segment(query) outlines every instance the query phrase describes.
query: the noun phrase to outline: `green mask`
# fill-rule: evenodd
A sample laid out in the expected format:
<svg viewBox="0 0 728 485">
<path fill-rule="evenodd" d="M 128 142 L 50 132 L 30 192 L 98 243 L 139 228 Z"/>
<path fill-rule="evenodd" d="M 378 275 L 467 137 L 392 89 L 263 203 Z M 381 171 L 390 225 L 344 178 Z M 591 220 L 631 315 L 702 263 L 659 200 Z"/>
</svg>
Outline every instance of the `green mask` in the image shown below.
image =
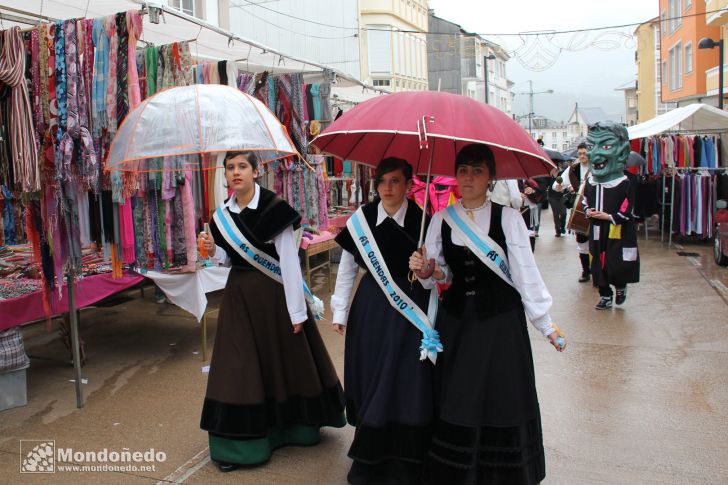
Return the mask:
<svg viewBox="0 0 728 485">
<path fill-rule="evenodd" d="M 587 143 L 589 147 L 589 170 L 595 181 L 601 183 L 612 181 L 622 176 L 626 168 L 626 164 L 630 151 L 629 137 L 626 128 L 620 124 L 609 122 L 599 122 L 590 126 L 587 138 Z"/>
</svg>

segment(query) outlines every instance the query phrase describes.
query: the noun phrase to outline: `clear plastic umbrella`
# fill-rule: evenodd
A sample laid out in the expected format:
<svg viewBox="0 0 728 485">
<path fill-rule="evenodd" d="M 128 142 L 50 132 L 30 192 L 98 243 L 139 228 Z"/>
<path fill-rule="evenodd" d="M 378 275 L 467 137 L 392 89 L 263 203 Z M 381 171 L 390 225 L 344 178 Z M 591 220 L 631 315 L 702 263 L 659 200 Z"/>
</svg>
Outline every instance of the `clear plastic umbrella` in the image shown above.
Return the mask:
<svg viewBox="0 0 728 485">
<path fill-rule="evenodd" d="M 265 162 L 298 154 L 288 134 L 276 117 L 265 105 L 253 97 L 229 86 L 219 85 L 191 85 L 167 89 L 145 100 L 126 117 L 113 139 L 106 162 L 106 169 L 112 171 L 170 171 L 183 169 L 188 164 L 193 168 L 211 169 L 215 166 L 199 166 L 199 157 L 187 157 L 186 155 L 244 150 L 256 152 L 260 161 Z M 164 157 L 165 163 L 159 162 Z"/>
</svg>

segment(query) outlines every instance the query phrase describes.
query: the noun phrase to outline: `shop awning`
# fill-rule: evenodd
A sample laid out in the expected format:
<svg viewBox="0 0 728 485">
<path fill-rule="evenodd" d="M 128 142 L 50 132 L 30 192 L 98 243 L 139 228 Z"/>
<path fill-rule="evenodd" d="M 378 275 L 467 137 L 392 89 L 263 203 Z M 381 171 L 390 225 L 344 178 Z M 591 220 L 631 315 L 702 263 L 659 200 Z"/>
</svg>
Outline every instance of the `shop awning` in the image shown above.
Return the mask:
<svg viewBox="0 0 728 485">
<path fill-rule="evenodd" d="M 693 104 L 671 110 L 664 114 L 642 123 L 628 127 L 629 138 L 633 139 L 651 136 L 670 131 L 712 132 L 721 131 L 728 131 L 728 112 L 706 104 Z"/>
<path fill-rule="evenodd" d="M 96 18 L 128 10 L 140 9 L 145 5 L 162 8 L 163 13 L 158 24 L 150 23 L 150 15 L 145 15 L 143 19 L 144 25 L 141 40 L 156 45 L 195 40 L 189 44 L 192 55 L 198 59 L 235 61 L 241 70 L 248 72 L 259 72 L 266 71 L 276 74 L 296 73 L 313 74 L 321 74 L 328 72 L 327 76 L 339 86 L 365 86 L 363 83 L 336 69 L 322 64 L 288 55 L 237 34 L 229 32 L 195 17 L 189 16 L 168 6 L 139 0 L 36 0 L 5 0 L 0 7 L 0 13 L 5 29 L 14 24 L 27 29 L 27 24 L 13 22 L 12 17 L 33 19 L 22 12 L 43 16 L 49 19 Z M 367 85 L 367 89 L 377 89 Z"/>
</svg>

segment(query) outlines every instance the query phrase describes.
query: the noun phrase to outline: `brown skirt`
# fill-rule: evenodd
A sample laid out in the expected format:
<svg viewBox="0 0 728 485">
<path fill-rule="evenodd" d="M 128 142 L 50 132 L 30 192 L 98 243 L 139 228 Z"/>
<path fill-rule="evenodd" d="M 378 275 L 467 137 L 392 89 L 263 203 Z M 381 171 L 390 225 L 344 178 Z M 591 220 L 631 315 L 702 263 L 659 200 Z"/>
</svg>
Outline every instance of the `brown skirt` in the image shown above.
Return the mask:
<svg viewBox="0 0 728 485">
<path fill-rule="evenodd" d="M 334 367 L 310 312 L 301 332 L 294 335 L 286 304 L 283 286 L 256 270 L 244 270 L 232 268 L 222 298 L 206 394 L 201 417 L 201 428 L 217 436 L 235 439 L 247 439 L 265 437 L 272 431 L 294 426 L 341 426 L 345 399 Z"/>
</svg>

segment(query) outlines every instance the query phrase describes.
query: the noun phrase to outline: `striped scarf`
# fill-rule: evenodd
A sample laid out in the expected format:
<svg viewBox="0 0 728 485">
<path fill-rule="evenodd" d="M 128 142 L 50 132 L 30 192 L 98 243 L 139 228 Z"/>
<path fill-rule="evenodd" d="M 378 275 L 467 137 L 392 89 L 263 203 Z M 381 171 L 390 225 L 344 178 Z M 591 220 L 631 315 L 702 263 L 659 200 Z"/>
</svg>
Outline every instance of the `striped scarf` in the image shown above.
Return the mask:
<svg viewBox="0 0 728 485">
<path fill-rule="evenodd" d="M 0 32 L 0 81 L 11 88 L 11 93 L 9 101 L 9 116 L 10 136 L 12 160 L 15 182 L 24 192 L 36 191 L 40 190 L 41 185 L 35 134 L 32 123 L 32 112 L 26 83 L 24 79 L 23 72 L 26 63 L 25 52 L 21 38 L 19 26 Z"/>
</svg>

